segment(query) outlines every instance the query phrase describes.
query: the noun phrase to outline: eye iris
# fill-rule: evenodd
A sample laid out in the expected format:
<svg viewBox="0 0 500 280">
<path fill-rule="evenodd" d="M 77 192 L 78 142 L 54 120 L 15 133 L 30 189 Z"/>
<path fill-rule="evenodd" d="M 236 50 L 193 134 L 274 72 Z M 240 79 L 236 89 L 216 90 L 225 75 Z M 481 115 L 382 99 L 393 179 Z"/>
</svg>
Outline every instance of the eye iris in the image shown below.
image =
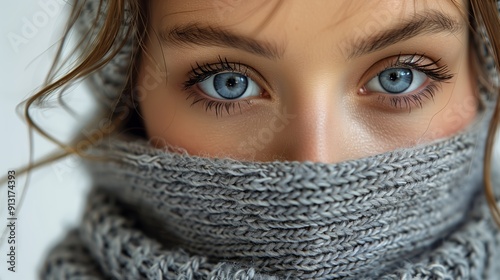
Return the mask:
<svg viewBox="0 0 500 280">
<path fill-rule="evenodd" d="M 239 97 L 243 95 L 248 87 L 248 80 L 246 76 L 236 73 L 223 73 L 217 74 L 214 78 L 214 87 L 217 93 L 222 97 L 228 99 L 234 99 Z"/>
<path fill-rule="evenodd" d="M 381 85 L 387 92 L 392 93 L 399 93 L 403 92 L 408 89 L 411 85 L 413 80 L 413 74 L 410 69 L 402 68 L 395 68 L 386 70 L 379 74 L 379 81 Z"/>
</svg>

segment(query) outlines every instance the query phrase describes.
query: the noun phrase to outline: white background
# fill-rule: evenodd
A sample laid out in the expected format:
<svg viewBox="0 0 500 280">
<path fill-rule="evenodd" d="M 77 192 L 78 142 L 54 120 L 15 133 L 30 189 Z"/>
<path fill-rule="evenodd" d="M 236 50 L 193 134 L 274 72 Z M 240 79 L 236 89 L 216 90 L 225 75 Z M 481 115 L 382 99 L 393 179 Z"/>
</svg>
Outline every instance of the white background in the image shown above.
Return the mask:
<svg viewBox="0 0 500 280">
<path fill-rule="evenodd" d="M 70 6 L 60 0 L 24 0 L 22 1 L 3 1 L 0 11 L 0 78 L 2 88 L 0 92 L 0 111 L 2 128 L 0 134 L 0 177 L 6 176 L 8 170 L 17 170 L 29 161 L 29 151 L 28 132 L 26 124 L 15 112 L 16 105 L 37 90 L 43 82 L 57 48 Z M 82 173 L 78 161 L 73 157 L 66 159 L 39 169 L 31 174 L 31 181 L 21 210 L 17 210 L 16 235 L 16 273 L 8 272 L 6 259 L 8 250 L 5 238 L 0 246 L 0 279 L 38 279 L 37 274 L 47 249 L 54 245 L 78 220 L 86 190 L 89 184 L 88 180 Z M 68 137 L 84 119 L 72 118 L 59 110 L 45 109 L 35 112 L 36 119 L 43 120 L 42 126 L 54 135 Z M 34 141 L 34 156 L 38 158 L 56 149 L 54 145 L 35 134 Z M 4 231 L 7 219 L 7 191 L 4 184 L 0 188 L 0 234 Z M 81 97 L 83 85 L 72 89 L 71 93 L 80 108 L 87 107 L 91 104 Z M 16 179 L 16 198 L 19 202 L 26 176 Z"/>
</svg>

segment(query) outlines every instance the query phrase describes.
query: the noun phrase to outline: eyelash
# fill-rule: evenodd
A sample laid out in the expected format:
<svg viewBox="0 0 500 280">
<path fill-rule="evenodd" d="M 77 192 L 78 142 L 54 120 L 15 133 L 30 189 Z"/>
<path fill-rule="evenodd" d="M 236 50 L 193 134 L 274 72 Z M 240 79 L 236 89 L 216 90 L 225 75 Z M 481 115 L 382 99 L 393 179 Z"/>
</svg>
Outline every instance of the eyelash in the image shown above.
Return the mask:
<svg viewBox="0 0 500 280">
<path fill-rule="evenodd" d="M 392 68 L 405 68 L 422 72 L 432 81 L 424 88 L 415 93 L 408 94 L 400 96 L 394 96 L 380 95 L 378 99 L 382 102 L 385 102 L 386 97 L 389 98 L 391 106 L 400 109 L 408 109 L 410 112 L 413 107 L 423 108 L 423 99 L 433 99 L 441 84 L 453 78 L 455 74 L 451 74 L 447 66 L 445 65 L 438 66 L 440 59 L 426 64 L 420 64 L 426 60 L 425 54 L 415 54 L 403 57 L 400 53 L 396 59 L 377 74 Z M 249 67 L 240 63 L 230 62 L 225 58 L 218 56 L 218 62 L 214 63 L 206 63 L 201 65 L 196 61 L 196 67 L 191 66 L 188 80 L 183 83 L 183 87 L 185 91 L 190 91 L 187 99 L 193 99 L 191 106 L 196 104 L 202 102 L 206 111 L 214 111 L 218 118 L 225 111 L 229 114 L 237 108 L 241 111 L 241 102 L 250 105 L 250 100 L 224 101 L 213 100 L 203 96 L 195 90 L 191 90 L 193 86 L 208 79 L 211 76 L 223 72 L 236 72 L 252 78 L 249 74 Z"/>
<path fill-rule="evenodd" d="M 206 63 L 201 65 L 196 61 L 196 68 L 191 65 L 191 71 L 189 75 L 189 79 L 183 84 L 185 89 L 187 89 L 207 79 L 209 76 L 217 74 L 224 71 L 233 72 L 237 72 L 247 76 L 248 68 L 239 63 L 232 62 L 228 62 L 227 58 L 222 58 L 218 55 L 218 63 Z M 241 70 L 243 66 L 244 71 Z"/>
<path fill-rule="evenodd" d="M 240 63 L 232 62 L 228 62 L 227 58 L 218 57 L 218 63 L 206 63 L 201 65 L 196 61 L 196 68 L 191 65 L 191 72 L 189 73 L 189 77 L 187 81 L 183 83 L 184 90 L 188 91 L 197 84 L 204 81 L 213 75 L 223 72 L 236 72 L 252 78 L 249 74 L 248 67 Z M 227 101 L 219 101 L 208 99 L 192 89 L 186 99 L 193 99 L 191 106 L 192 106 L 202 101 L 206 111 L 215 111 L 216 116 L 222 116 L 222 112 L 226 111 L 228 115 L 232 109 L 233 113 L 237 107 L 241 111 L 241 101 L 249 105 L 250 101 L 249 100 Z"/>
<path fill-rule="evenodd" d="M 417 92 L 400 96 L 390 96 L 390 104 L 394 107 L 400 109 L 406 109 L 410 112 L 414 106 L 421 108 L 423 107 L 424 98 L 432 100 L 434 97 L 441 84 L 453 78 L 454 74 L 451 73 L 446 65 L 437 66 L 441 59 L 425 64 L 420 64 L 426 60 L 425 54 L 414 54 L 404 58 L 403 59 L 401 53 L 395 61 L 394 61 L 382 71 L 378 71 L 378 74 L 386 70 L 393 68 L 407 68 L 413 70 L 419 71 L 423 73 L 432 80 L 426 87 Z M 384 102 L 387 96 L 382 94 L 378 99 L 383 102 Z"/>
</svg>

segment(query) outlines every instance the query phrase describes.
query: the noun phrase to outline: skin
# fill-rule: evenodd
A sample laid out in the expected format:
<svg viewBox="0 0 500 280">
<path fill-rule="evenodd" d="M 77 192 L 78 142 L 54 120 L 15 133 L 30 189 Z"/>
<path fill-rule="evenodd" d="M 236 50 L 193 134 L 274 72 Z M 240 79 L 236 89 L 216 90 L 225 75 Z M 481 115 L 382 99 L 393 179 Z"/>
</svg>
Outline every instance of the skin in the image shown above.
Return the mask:
<svg viewBox="0 0 500 280">
<path fill-rule="evenodd" d="M 148 37 L 145 43 L 145 50 L 139 65 L 137 85 L 141 113 L 149 139 L 158 147 L 168 145 L 185 149 L 189 154 L 213 157 L 227 157 L 243 160 L 266 161 L 279 160 L 325 162 L 337 162 L 364 157 L 400 148 L 410 147 L 452 135 L 465 128 L 474 118 L 477 109 L 475 77 L 471 67 L 467 25 L 461 13 L 465 8 L 456 6 L 450 1 L 387 1 L 319 0 L 313 1 L 287 0 L 277 7 L 277 1 L 262 0 L 246 1 L 206 1 L 190 0 L 182 1 L 154 0 L 150 3 Z M 183 86 L 192 68 L 207 63 L 216 63 L 219 56 L 229 61 L 246 65 L 252 68 L 250 77 L 263 88 L 259 95 L 240 100 L 227 111 L 217 112 L 205 109 L 204 102 L 193 103 L 197 96 L 208 97 L 196 85 L 187 90 Z M 437 88 L 433 97 L 423 97 L 420 104 L 394 106 L 391 102 L 393 95 L 366 89 L 367 83 L 397 60 L 398 55 L 410 56 L 416 54 L 423 55 L 422 64 L 439 61 L 433 68 L 446 66 L 453 78 L 441 83 L 436 81 Z M 279 58 L 263 57 L 235 47 L 164 43 L 160 36 L 177 24 L 193 24 L 216 27 L 275 46 L 282 51 Z M 357 57 L 348 57 L 351 50 L 350 43 L 357 42 L 406 22 L 417 14 L 425 15 L 437 10 L 451 18 L 459 28 L 453 32 L 425 33 Z M 425 88 L 432 80 L 428 79 L 419 89 Z"/>
</svg>

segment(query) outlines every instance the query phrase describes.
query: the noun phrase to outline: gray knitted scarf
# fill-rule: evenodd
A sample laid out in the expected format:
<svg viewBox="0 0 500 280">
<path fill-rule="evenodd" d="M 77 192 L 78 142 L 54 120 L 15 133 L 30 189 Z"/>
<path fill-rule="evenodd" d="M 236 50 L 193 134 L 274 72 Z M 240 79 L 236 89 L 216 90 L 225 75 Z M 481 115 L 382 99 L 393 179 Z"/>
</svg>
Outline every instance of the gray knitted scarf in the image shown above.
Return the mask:
<svg viewBox="0 0 500 280">
<path fill-rule="evenodd" d="M 500 279 L 500 233 L 491 218 L 481 187 L 482 155 L 486 118 L 478 117 L 478 124 L 453 137 L 415 148 L 398 150 L 366 158 L 333 164 L 305 162 L 278 162 L 262 163 L 204 158 L 153 148 L 147 141 L 116 138 L 105 141 L 90 152 L 107 160 L 92 161 L 88 166 L 96 187 L 90 194 L 82 223 L 50 255 L 42 273 L 44 279 L 228 279 L 335 279 L 340 278 L 363 279 Z"/>
</svg>

